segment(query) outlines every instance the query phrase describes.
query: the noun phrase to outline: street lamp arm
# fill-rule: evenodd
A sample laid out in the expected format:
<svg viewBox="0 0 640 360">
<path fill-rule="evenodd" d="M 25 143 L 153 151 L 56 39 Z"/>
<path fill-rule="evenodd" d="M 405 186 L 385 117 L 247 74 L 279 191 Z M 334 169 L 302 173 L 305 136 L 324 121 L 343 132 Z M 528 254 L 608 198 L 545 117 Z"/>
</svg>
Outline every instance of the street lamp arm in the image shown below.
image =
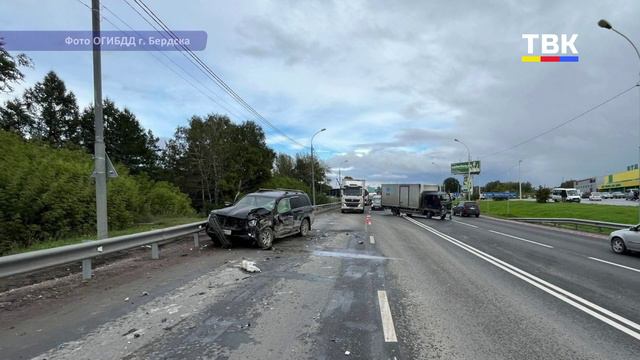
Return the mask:
<svg viewBox="0 0 640 360">
<path fill-rule="evenodd" d="M 614 28 L 611 28 L 611 30 L 615 32 L 621 36 L 629 42 L 634 49 L 637 55 L 639 60 L 640 60 L 640 52 L 636 46 L 631 40 L 630 38 L 629 38 L 625 35 Z"/>
</svg>

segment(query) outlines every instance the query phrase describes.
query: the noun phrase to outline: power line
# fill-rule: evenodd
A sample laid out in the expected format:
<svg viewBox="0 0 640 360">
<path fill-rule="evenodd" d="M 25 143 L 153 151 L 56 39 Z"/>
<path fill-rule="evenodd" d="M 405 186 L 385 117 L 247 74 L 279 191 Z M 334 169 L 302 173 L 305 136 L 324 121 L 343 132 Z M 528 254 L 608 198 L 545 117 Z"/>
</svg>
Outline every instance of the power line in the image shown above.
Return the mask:
<svg viewBox="0 0 640 360">
<path fill-rule="evenodd" d="M 479 157 L 485 159 L 489 157 L 509 151 L 534 140 L 550 133 L 572 122 L 597 109 L 603 106 L 625 94 L 632 90 L 640 85 L 637 84 L 630 87 L 608 99 L 571 118 L 541 133 L 532 137 L 522 141 L 514 145 L 504 149 Z"/>
<path fill-rule="evenodd" d="M 160 54 L 162 55 L 196 82 L 203 88 L 207 90 L 217 97 L 218 101 L 198 87 L 196 85 L 174 69 L 169 66 L 165 63 L 156 55 L 152 52 L 147 52 L 162 65 L 181 78 L 204 96 L 238 119 L 243 118 L 235 112 L 223 105 L 218 100 L 226 102 L 219 95 L 209 88 L 196 78 L 183 67 L 165 53 L 160 50 Z M 142 35 L 131 26 L 105 5 L 102 5 L 102 7 L 139 36 Z M 123 30 L 104 16 L 102 17 L 117 29 L 123 32 Z M 76 0 L 78 1 L 82 3 L 82 0 Z M 156 45 L 155 49 L 159 49 Z"/>
<path fill-rule="evenodd" d="M 210 79 L 211 79 L 236 102 L 254 116 L 255 118 L 283 136 L 293 143 L 304 148 L 307 147 L 294 139 L 278 128 L 258 112 L 240 96 L 216 73 L 198 56 L 190 49 L 182 44 L 174 32 L 164 23 L 160 17 L 141 0 L 133 0 L 149 17 L 172 37 L 176 42 L 198 65 L 202 69 L 208 74 Z"/>
</svg>

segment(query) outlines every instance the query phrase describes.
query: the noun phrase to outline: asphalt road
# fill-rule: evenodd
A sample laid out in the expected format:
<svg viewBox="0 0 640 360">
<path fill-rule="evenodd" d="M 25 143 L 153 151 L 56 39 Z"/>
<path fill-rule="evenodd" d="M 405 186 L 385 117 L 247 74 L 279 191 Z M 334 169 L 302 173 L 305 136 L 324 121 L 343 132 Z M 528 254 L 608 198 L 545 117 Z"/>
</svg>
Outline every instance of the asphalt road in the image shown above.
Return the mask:
<svg viewBox="0 0 640 360">
<path fill-rule="evenodd" d="M 366 215 L 331 213 L 319 215 L 310 238 L 293 237 L 275 243 L 275 251 L 261 251 L 246 245 L 227 250 L 204 248 L 185 256 L 167 254 L 159 262 L 141 258 L 127 263 L 126 270 L 109 275 L 105 270 L 96 272 L 99 278 L 86 285 L 65 284 L 70 290 L 54 299 L 38 300 L 38 292 L 60 285 L 55 283 L 17 292 L 31 297 L 4 314 L 0 337 L 0 350 L 5 358 L 90 359 L 183 359 L 200 358 L 223 359 L 542 359 L 633 359 L 640 355 L 640 314 L 637 300 L 640 296 L 640 255 L 617 256 L 610 252 L 605 239 L 482 218 L 457 218 L 452 221 L 397 217 L 381 212 L 371 212 L 369 226 Z M 262 272 L 248 275 L 237 267 L 243 258 L 253 260 Z"/>
</svg>

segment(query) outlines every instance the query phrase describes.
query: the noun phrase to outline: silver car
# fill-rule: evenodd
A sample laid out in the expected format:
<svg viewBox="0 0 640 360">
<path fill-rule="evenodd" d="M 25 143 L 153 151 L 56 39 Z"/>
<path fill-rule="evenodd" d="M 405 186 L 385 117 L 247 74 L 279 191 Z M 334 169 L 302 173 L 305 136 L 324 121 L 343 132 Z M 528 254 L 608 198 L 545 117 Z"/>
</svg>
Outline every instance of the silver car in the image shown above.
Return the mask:
<svg viewBox="0 0 640 360">
<path fill-rule="evenodd" d="M 619 254 L 623 254 L 629 250 L 634 251 L 640 251 L 640 225 L 636 225 L 628 229 L 623 229 L 614 231 L 609 235 L 609 239 L 611 246 L 612 252 Z"/>
</svg>

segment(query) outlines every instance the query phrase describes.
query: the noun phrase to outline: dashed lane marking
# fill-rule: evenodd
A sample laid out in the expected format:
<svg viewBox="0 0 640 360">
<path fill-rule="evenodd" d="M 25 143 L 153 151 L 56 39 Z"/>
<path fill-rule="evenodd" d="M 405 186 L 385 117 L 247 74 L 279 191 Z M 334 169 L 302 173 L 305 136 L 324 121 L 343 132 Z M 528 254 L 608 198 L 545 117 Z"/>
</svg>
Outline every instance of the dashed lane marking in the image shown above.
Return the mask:
<svg viewBox="0 0 640 360">
<path fill-rule="evenodd" d="M 590 259 L 597 261 L 615 266 L 629 270 L 637 272 L 640 272 L 640 269 L 638 269 L 615 263 L 592 257 L 587 257 Z"/>
<path fill-rule="evenodd" d="M 378 290 L 378 298 L 383 330 L 384 338 L 385 342 L 397 342 L 397 338 L 387 296 L 386 291 L 382 290 Z"/>
<path fill-rule="evenodd" d="M 554 248 L 553 246 L 544 244 L 534 241 L 526 239 L 512 235 L 496 231 L 492 230 L 488 230 L 491 232 L 500 235 L 508 237 L 522 241 L 530 243 L 548 248 Z"/>
<path fill-rule="evenodd" d="M 459 221 L 455 220 L 452 221 L 456 223 L 457 223 L 471 227 L 476 228 L 478 228 L 478 226 L 474 225 Z"/>
</svg>

